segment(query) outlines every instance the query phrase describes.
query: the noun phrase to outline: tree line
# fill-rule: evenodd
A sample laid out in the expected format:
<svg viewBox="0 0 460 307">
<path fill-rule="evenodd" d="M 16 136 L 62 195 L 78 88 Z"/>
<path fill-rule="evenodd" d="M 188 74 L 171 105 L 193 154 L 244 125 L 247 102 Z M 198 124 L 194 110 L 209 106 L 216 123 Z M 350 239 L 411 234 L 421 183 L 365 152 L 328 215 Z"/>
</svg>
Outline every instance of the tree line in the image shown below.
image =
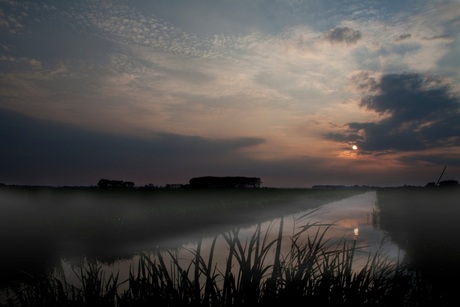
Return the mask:
<svg viewBox="0 0 460 307">
<path fill-rule="evenodd" d="M 190 179 L 189 183 L 190 187 L 195 188 L 260 188 L 261 183 L 261 179 L 258 177 L 228 176 L 224 177 L 208 176 L 202 177 L 197 177 Z"/>
<path fill-rule="evenodd" d="M 134 186 L 134 182 L 130 181 L 114 180 L 105 179 L 101 179 L 98 183 L 98 187 L 103 188 L 133 188 Z"/>
<path fill-rule="evenodd" d="M 261 183 L 261 179 L 258 177 L 230 176 L 221 177 L 213 176 L 205 176 L 203 177 L 195 177 L 189 180 L 189 184 L 167 184 L 165 188 L 231 188 L 260 188 Z M 134 188 L 134 182 L 130 181 L 114 180 L 104 179 L 100 179 L 97 185 L 100 188 Z M 148 187 L 153 187 L 153 185 L 147 186 Z"/>
</svg>

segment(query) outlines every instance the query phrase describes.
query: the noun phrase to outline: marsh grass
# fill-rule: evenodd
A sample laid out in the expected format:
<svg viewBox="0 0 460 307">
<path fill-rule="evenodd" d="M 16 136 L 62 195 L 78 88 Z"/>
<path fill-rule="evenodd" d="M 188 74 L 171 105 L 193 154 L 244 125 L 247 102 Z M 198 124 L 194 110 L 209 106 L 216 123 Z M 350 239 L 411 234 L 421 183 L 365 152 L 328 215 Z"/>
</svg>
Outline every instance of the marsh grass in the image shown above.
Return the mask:
<svg viewBox="0 0 460 307">
<path fill-rule="evenodd" d="M 358 269 L 352 267 L 357 246 L 344 240 L 334 241 L 326 238 L 327 231 L 333 226 L 316 223 L 307 223 L 294 229 L 292 235 L 284 236 L 282 217 L 277 237 L 271 239 L 259 223 L 250 238 L 240 239 L 238 227 L 222 235 L 228 250 L 225 265 L 220 265 L 215 259 L 217 236 L 212 239 L 210 252 L 203 254 L 201 240 L 196 244 L 196 248 L 188 250 L 192 256 L 190 261 L 184 263 L 173 250 L 141 254 L 137 266 L 132 266 L 128 278 L 122 281 L 118 281 L 118 275 L 105 276 L 101 265 L 95 261 L 86 261 L 79 270 L 73 270 L 80 282 L 80 287 L 66 282 L 64 274 L 54 271 L 28 284 L 19 284 L 9 289 L 7 306 L 234 306 L 270 306 L 277 305 L 346 306 L 410 306 L 413 299 L 413 276 L 401 265 L 389 261 L 378 252 L 368 256 L 365 265 Z M 282 255 L 281 245 L 285 239 L 290 241 L 290 251 Z M 119 291 L 121 284 L 125 287 L 125 291 Z"/>
<path fill-rule="evenodd" d="M 414 295 L 418 297 L 428 305 L 433 306 L 449 306 L 450 302 L 458 299 L 460 268 L 460 246 L 459 242 L 460 224 L 458 220 L 460 212 L 460 188 L 413 188 L 407 187 L 405 188 L 384 188 L 377 190 L 380 221 L 379 225 L 383 231 L 389 234 L 392 240 L 405 251 L 404 263 L 413 272 L 415 280 Z"/>
<path fill-rule="evenodd" d="M 42 275 L 30 276 L 30 281 L 27 283 L 18 283 L 7 289 L 5 306 L 116 306 L 116 300 L 118 295 L 117 289 L 120 284 L 118 280 L 118 275 L 110 274 L 107 278 L 100 265 L 96 260 L 88 260 L 84 265 L 72 271 L 79 281 L 79 287 L 68 281 L 61 266 Z"/>
</svg>

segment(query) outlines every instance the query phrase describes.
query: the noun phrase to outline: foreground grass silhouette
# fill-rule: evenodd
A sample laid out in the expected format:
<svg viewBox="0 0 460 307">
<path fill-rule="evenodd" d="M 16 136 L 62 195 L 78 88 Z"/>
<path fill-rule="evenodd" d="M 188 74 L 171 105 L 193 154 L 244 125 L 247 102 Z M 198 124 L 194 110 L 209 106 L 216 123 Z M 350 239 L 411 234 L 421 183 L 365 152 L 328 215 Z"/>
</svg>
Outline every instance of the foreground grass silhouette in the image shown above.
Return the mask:
<svg viewBox="0 0 460 307">
<path fill-rule="evenodd" d="M 89 260 L 74 272 L 80 280 L 79 287 L 68 283 L 62 271 L 54 271 L 42 276 L 36 276 L 33 282 L 15 285 L 9 289 L 6 306 L 271 306 L 282 305 L 337 306 L 417 306 L 417 291 L 421 290 L 415 277 L 401 265 L 389 261 L 378 252 L 368 257 L 365 265 L 358 269 L 352 267 L 355 245 L 342 240 L 333 242 L 325 236 L 331 225 L 312 224 L 306 223 L 296 228 L 295 233 L 288 237 L 283 236 L 281 218 L 278 235 L 275 239 L 269 239 L 268 232 L 262 231 L 260 222 L 250 238 L 246 240 L 239 239 L 239 229 L 222 234 L 229 249 L 224 269 L 219 269 L 214 257 L 217 236 L 213 239 L 210 251 L 205 257 L 201 252 L 201 240 L 194 250 L 189 251 L 194 255 L 188 264 L 181 264 L 174 250 L 141 255 L 137 268 L 132 266 L 128 280 L 119 281 L 118 275 L 105 276 L 101 266 L 96 260 Z M 280 248 L 283 240 L 290 240 L 290 251 L 284 256 Z M 118 290 L 122 284 L 126 287 L 123 291 Z"/>
<path fill-rule="evenodd" d="M 456 187 L 448 188 L 435 187 L 431 188 L 384 188 L 377 190 L 380 226 L 405 253 L 404 261 L 405 265 L 417 278 L 418 292 L 417 296 L 419 301 L 424 303 L 424 306 L 450 306 L 452 301 L 458 300 L 460 285 L 460 246 L 459 241 L 460 225 L 459 221 L 460 211 L 460 188 Z"/>
</svg>

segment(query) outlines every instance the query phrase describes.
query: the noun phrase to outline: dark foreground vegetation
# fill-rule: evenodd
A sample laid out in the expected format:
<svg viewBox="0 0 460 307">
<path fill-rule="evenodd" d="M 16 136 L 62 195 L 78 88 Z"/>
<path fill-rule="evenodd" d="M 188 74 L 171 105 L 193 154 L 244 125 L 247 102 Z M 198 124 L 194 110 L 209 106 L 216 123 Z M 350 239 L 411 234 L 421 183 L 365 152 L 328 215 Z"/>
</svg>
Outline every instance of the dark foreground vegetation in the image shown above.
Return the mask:
<svg viewBox="0 0 460 307">
<path fill-rule="evenodd" d="M 28 278 L 8 284 L 4 291 L 4 306 L 281 306 L 450 306 L 458 297 L 460 269 L 459 235 L 460 189 L 402 188 L 383 188 L 377 190 L 380 227 L 406 252 L 403 261 L 391 262 L 379 253 L 368 257 L 367 264 L 361 267 L 353 267 L 357 247 L 351 242 L 326 240 L 325 235 L 331 225 L 308 224 L 308 215 L 299 220 L 297 232 L 287 238 L 281 231 L 276 239 L 270 239 L 258 227 L 249 241 L 242 241 L 238 236 L 238 228 L 223 233 L 228 249 L 227 260 L 223 267 L 217 265 L 214 255 L 216 251 L 213 244 L 210 254 L 202 254 L 200 241 L 195 249 L 190 251 L 194 257 L 188 264 L 180 260 L 174 249 L 164 249 L 149 253 L 140 253 L 139 264 L 132 268 L 128 279 L 120 280 L 117 274 L 108 275 L 102 270 L 103 257 L 86 256 L 73 273 L 79 278 L 78 284 L 67 281 L 63 271 L 57 264 L 44 270 L 27 273 Z M 72 197 L 75 203 L 66 203 L 67 209 L 61 211 L 56 197 L 63 196 L 68 201 L 69 191 L 54 191 L 50 194 L 36 191 L 29 191 L 42 209 L 50 205 L 56 218 L 40 217 L 38 208 L 34 213 L 39 224 L 32 224 L 28 230 L 47 229 L 52 241 L 64 236 L 78 238 L 89 246 L 102 242 L 98 238 L 118 239 L 125 243 L 139 235 L 146 238 L 165 227 L 169 232 L 168 223 L 174 222 L 183 231 L 203 227 L 204 223 L 216 220 L 215 229 L 224 222 L 227 229 L 232 229 L 232 222 L 260 223 L 283 213 L 297 212 L 362 192 L 362 190 L 257 190 L 209 191 L 155 191 L 156 194 L 110 190 L 95 194 L 91 191 L 82 198 Z M 128 200 L 143 214 L 133 214 L 123 210 Z M 281 254 L 279 246 L 288 239 L 292 248 L 288 254 Z M 101 206 L 101 212 L 81 211 L 89 204 Z M 6 210 L 2 217 L 4 224 L 15 215 Z M 313 234 L 305 238 L 304 233 L 313 230 Z M 114 248 L 118 246 L 112 242 L 105 246 Z M 144 201 L 133 202 L 138 197 Z M 111 211 L 103 206 L 113 206 Z"/>
<path fill-rule="evenodd" d="M 79 263 L 85 258 L 97 259 L 104 263 L 111 263 L 117 260 L 130 258 L 144 250 L 150 250 L 156 246 L 161 249 L 176 248 L 199 236 L 213 235 L 237 226 L 253 225 L 282 215 L 316 207 L 329 202 L 357 194 L 363 191 L 320 191 L 305 189 L 183 189 L 176 190 L 164 189 L 139 189 L 61 188 L 27 187 L 0 187 L 0 238 L 1 248 L 0 275 L 0 288 L 12 281 L 28 281 L 30 275 L 42 274 L 48 266 L 53 267 L 63 258 Z M 179 238 L 171 245 L 163 242 L 171 242 L 171 238 Z"/>
<path fill-rule="evenodd" d="M 309 224 L 300 224 L 299 230 L 289 238 L 285 238 L 281 231 L 276 239 L 270 241 L 260 228 L 260 223 L 250 240 L 242 242 L 238 236 L 238 229 L 225 233 L 224 237 L 228 245 L 228 256 L 224 268 L 220 269 L 213 260 L 215 237 L 210 253 L 204 257 L 201 253 L 200 241 L 196 249 L 190 251 L 193 255 L 193 260 L 184 265 L 173 251 L 142 254 L 138 266 L 132 267 L 128 280 L 119 280 L 117 275 L 105 276 L 99 264 L 95 261 L 88 261 L 76 272 L 81 284 L 76 286 L 66 282 L 63 272 L 58 270 L 51 271 L 30 283 L 15 286 L 10 288 L 5 306 L 281 306 L 418 306 L 413 299 L 424 289 L 413 288 L 414 277 L 405 267 L 389 262 L 379 254 L 368 257 L 367 264 L 357 271 L 352 268 L 355 245 L 348 242 L 333 243 L 323 238 L 329 226 Z M 291 240 L 291 251 L 286 255 L 281 255 L 280 250 L 281 240 Z M 303 233 L 312 229 L 316 229 L 311 236 L 303 237 Z M 266 261 L 272 254 L 274 259 L 270 262 Z M 124 291 L 118 290 L 121 285 L 126 286 Z"/>
<path fill-rule="evenodd" d="M 420 304 L 426 306 L 450 306 L 451 302 L 458 301 L 460 293 L 460 188 L 452 187 L 412 188 L 384 188 L 377 190 L 380 226 L 398 246 L 406 252 L 404 264 L 417 278 L 417 286 L 425 291 L 419 291 Z"/>
</svg>

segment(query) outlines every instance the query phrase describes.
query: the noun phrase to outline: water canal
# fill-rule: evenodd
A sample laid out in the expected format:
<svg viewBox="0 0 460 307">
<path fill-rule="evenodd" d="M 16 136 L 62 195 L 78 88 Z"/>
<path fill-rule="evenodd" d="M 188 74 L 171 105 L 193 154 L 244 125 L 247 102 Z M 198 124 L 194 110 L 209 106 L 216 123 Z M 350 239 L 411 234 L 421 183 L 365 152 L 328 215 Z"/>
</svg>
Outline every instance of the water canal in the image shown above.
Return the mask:
<svg viewBox="0 0 460 307">
<path fill-rule="evenodd" d="M 258 230 L 267 243 L 277 239 L 280 234 L 280 226 L 282 226 L 281 255 L 287 257 L 291 249 L 293 235 L 303 227 L 309 225 L 308 230 L 302 233 L 301 241 L 318 234 L 324 234 L 323 241 L 328 241 L 328 245 L 332 248 L 355 242 L 355 252 L 353 264 L 353 269 L 358 269 L 367 263 L 368 258 L 379 252 L 382 257 L 394 262 L 403 258 L 404 253 L 385 236 L 378 226 L 378 213 L 376 205 L 377 197 L 375 191 L 370 191 L 344 199 L 328 203 L 319 207 L 280 217 L 260 224 L 247 227 L 229 229 L 226 235 L 237 236 L 245 249 L 254 235 Z M 202 258 L 207 261 L 212 249 L 213 265 L 219 272 L 224 272 L 229 256 L 229 242 L 224 239 L 224 233 L 204 237 L 199 233 L 188 233 L 186 238 L 171 238 L 162 242 L 155 241 L 151 243 L 151 249 L 144 249 L 144 253 L 148 255 L 154 262 L 157 257 L 156 252 L 163 246 L 176 246 L 178 242 L 190 241 L 178 248 L 170 250 L 182 268 L 186 269 L 194 259 L 199 245 L 199 252 Z M 140 258 L 139 254 L 127 259 L 123 259 L 110 264 L 103 264 L 102 268 L 106 276 L 119 274 L 119 281 L 128 279 L 130 270 L 135 273 Z M 68 282 L 78 285 L 78 280 L 70 262 L 63 259 L 62 264 Z M 275 243 L 270 249 L 265 260 L 265 265 L 272 265 L 276 251 Z M 163 250 L 162 254 L 166 261 L 172 261 L 170 255 Z M 123 291 L 126 285 L 121 285 L 119 290 Z M 355 233 L 356 229 L 360 230 L 356 237 Z M 239 269 L 234 267 L 235 273 Z M 172 266 L 169 262 L 166 266 Z"/>
</svg>

